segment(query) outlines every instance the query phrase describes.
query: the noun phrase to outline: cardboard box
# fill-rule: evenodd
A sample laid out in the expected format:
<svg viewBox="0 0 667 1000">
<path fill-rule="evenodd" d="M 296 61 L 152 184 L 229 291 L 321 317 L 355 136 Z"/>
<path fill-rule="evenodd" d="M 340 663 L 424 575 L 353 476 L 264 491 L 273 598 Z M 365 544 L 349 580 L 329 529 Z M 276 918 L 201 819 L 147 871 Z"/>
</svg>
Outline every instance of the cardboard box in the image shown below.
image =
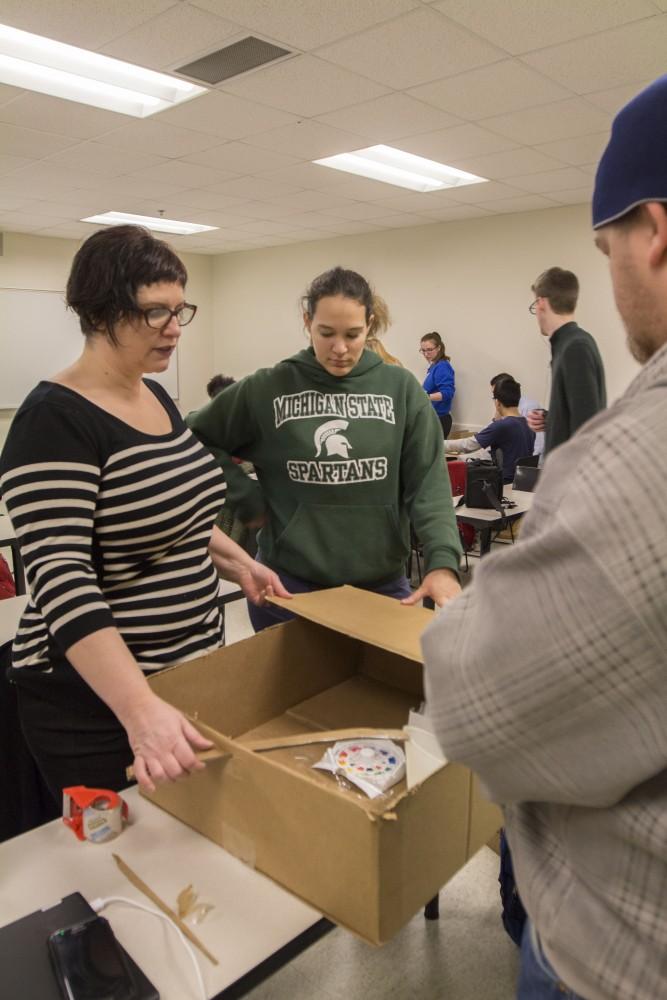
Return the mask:
<svg viewBox="0 0 667 1000">
<path fill-rule="evenodd" d="M 243 746 L 250 739 L 352 727 L 401 728 L 423 699 L 420 636 L 433 613 L 420 607 L 402 607 L 396 601 L 348 586 L 299 596 L 284 604 L 301 617 L 209 655 L 164 671 L 149 681 L 157 694 L 197 719 L 202 729 L 228 756 L 178 784 L 160 786 L 150 799 L 270 877 L 332 919 L 373 944 L 388 941 L 502 825 L 499 810 L 483 800 L 471 773 L 461 765 L 447 764 L 408 793 L 405 779 L 384 795 L 372 800 L 311 766 L 327 749 L 323 744 L 258 753 Z"/>
</svg>

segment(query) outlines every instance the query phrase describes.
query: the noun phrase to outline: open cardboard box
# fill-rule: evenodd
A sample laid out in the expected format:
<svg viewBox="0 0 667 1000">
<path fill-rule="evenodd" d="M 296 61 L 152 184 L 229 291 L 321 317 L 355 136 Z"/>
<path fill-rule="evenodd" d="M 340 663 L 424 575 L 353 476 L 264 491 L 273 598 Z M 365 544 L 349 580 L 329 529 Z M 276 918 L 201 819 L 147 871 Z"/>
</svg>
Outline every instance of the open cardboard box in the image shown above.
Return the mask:
<svg viewBox="0 0 667 1000">
<path fill-rule="evenodd" d="M 348 586 L 298 596 L 280 603 L 301 617 L 233 645 L 165 671 L 149 680 L 156 693 L 197 720 L 200 729 L 230 756 L 212 763 L 183 782 L 160 787 L 148 798 L 366 940 L 377 945 L 390 939 L 502 825 L 500 811 L 481 797 L 475 777 L 463 766 L 448 763 L 408 792 L 405 779 L 374 801 L 331 775 L 311 768 L 327 747 L 321 744 L 256 753 L 243 746 L 245 740 L 351 727 L 401 728 L 423 697 L 420 636 L 433 614 L 422 607 L 403 607 L 394 600 Z"/>
</svg>

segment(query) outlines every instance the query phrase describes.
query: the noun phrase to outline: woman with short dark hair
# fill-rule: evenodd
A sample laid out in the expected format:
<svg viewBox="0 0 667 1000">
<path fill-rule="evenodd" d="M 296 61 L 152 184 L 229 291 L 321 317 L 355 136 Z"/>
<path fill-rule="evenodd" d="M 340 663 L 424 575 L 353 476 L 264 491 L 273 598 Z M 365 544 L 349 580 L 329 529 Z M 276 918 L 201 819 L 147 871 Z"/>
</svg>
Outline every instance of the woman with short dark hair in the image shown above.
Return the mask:
<svg viewBox="0 0 667 1000">
<path fill-rule="evenodd" d="M 194 752 L 210 745 L 180 713 L 153 693 L 146 679 L 151 672 L 218 648 L 222 640 L 217 570 L 240 583 L 250 600 L 261 601 L 269 587 L 286 594 L 277 578 L 212 526 L 224 498 L 225 482 L 216 462 L 187 429 L 170 397 L 159 384 L 143 375 L 166 371 L 183 328 L 195 317 L 196 307 L 185 300 L 186 268 L 170 247 L 140 227 L 120 226 L 95 232 L 76 253 L 67 286 L 67 305 L 78 314 L 85 342 L 81 356 L 68 368 L 33 388 L 16 413 L 0 461 L 0 485 L 20 546 L 31 595 L 13 644 L 11 675 L 17 689 L 22 726 L 30 748 L 55 798 L 61 800 L 63 787 L 80 784 L 118 790 L 126 785 L 125 768 L 133 761 L 138 781 L 146 788 L 202 767 Z"/>
</svg>

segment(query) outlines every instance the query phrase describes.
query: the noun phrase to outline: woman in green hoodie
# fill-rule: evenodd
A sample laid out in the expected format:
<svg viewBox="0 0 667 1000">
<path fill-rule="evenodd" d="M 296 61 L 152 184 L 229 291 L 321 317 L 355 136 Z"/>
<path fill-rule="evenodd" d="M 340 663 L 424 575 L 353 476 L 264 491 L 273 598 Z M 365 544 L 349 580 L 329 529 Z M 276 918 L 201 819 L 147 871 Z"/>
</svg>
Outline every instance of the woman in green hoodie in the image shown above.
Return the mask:
<svg viewBox="0 0 667 1000">
<path fill-rule="evenodd" d="M 439 606 L 458 593 L 459 541 L 443 450 L 442 434 L 436 415 L 415 377 L 405 369 L 385 364 L 380 357 L 365 348 L 374 297 L 368 283 L 356 272 L 337 267 L 315 278 L 303 299 L 304 321 L 312 346 L 273 367 L 256 372 L 229 388 L 188 419 L 189 427 L 223 464 L 228 484 L 227 499 L 244 522 L 261 523 L 258 558 L 278 573 L 288 590 L 297 592 L 349 584 L 392 596 L 410 605 L 430 596 Z M 424 549 L 426 574 L 420 588 L 412 594 L 404 570 L 410 548 L 410 520 Z M 256 631 L 291 616 L 277 607 L 248 608 Z M 231 460 L 232 454 L 253 463 L 258 481 L 249 480 Z"/>
</svg>

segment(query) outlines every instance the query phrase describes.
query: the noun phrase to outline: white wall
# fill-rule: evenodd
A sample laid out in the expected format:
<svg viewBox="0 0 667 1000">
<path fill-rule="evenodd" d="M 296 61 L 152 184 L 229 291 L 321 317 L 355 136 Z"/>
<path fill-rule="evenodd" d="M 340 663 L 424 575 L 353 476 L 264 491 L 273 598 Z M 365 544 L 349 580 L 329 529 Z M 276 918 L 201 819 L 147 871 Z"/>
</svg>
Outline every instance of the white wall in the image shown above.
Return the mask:
<svg viewBox="0 0 667 1000">
<path fill-rule="evenodd" d="M 197 317 L 182 333 L 182 345 L 179 349 L 179 407 L 183 413 L 200 406 L 206 400 L 205 385 L 213 371 L 213 330 L 212 279 L 213 263 L 209 256 L 182 254 L 189 274 L 187 298 L 200 306 Z M 4 255 L 0 257 L 0 288 L 40 289 L 58 291 L 64 290 L 72 259 L 79 245 L 76 241 L 8 233 L 4 235 Z M 0 444 L 4 441 L 14 410 L 0 410 Z M 21 330 L 15 330 L 16 350 L 21 350 Z M 44 372 L 44 378 L 56 373 Z"/>
<path fill-rule="evenodd" d="M 458 375 L 454 421 L 471 426 L 484 425 L 491 415 L 489 378 L 499 370 L 508 370 L 521 380 L 525 392 L 546 403 L 549 350 L 527 309 L 532 297 L 529 285 L 544 268 L 555 264 L 575 270 L 583 287 L 577 318 L 596 337 L 605 362 L 610 400 L 620 394 L 638 369 L 625 348 L 625 336 L 613 302 L 606 262 L 592 243 L 588 206 L 571 207 L 426 226 L 213 257 L 182 254 L 190 275 L 187 298 L 200 306 L 197 318 L 183 333 L 179 361 L 181 397 L 178 404 L 184 414 L 205 401 L 205 385 L 212 372 L 221 371 L 239 377 L 294 353 L 307 343 L 300 315 L 300 297 L 312 277 L 338 263 L 361 271 L 387 300 L 395 320 L 385 343 L 421 379 L 425 367 L 418 352 L 419 338 L 430 329 L 440 330 Z M 63 290 L 77 241 L 5 233 L 4 256 L 0 256 L 0 287 Z M 4 440 L 13 412 L 0 409 L 0 445 Z M 20 330 L 16 331 L 16 349 L 20 349 Z"/>
<path fill-rule="evenodd" d="M 312 278 L 337 263 L 363 273 L 388 303 L 395 322 L 386 339 L 387 348 L 421 379 L 425 367 L 418 352 L 420 336 L 434 328 L 443 336 L 458 378 L 454 417 L 457 423 L 478 426 L 487 422 L 492 411 L 488 378 L 505 369 L 521 380 L 524 392 L 547 403 L 549 348 L 527 308 L 532 299 L 530 285 L 540 272 L 553 264 L 574 270 L 582 286 L 578 316 L 580 324 L 595 336 L 604 359 L 610 400 L 622 392 L 638 368 L 625 348 L 625 336 L 614 305 L 606 261 L 593 245 L 588 206 L 570 206 L 551 210 L 483 218 L 219 256 L 214 259 L 215 369 L 238 377 L 275 362 L 306 345 L 298 300 Z"/>
</svg>

